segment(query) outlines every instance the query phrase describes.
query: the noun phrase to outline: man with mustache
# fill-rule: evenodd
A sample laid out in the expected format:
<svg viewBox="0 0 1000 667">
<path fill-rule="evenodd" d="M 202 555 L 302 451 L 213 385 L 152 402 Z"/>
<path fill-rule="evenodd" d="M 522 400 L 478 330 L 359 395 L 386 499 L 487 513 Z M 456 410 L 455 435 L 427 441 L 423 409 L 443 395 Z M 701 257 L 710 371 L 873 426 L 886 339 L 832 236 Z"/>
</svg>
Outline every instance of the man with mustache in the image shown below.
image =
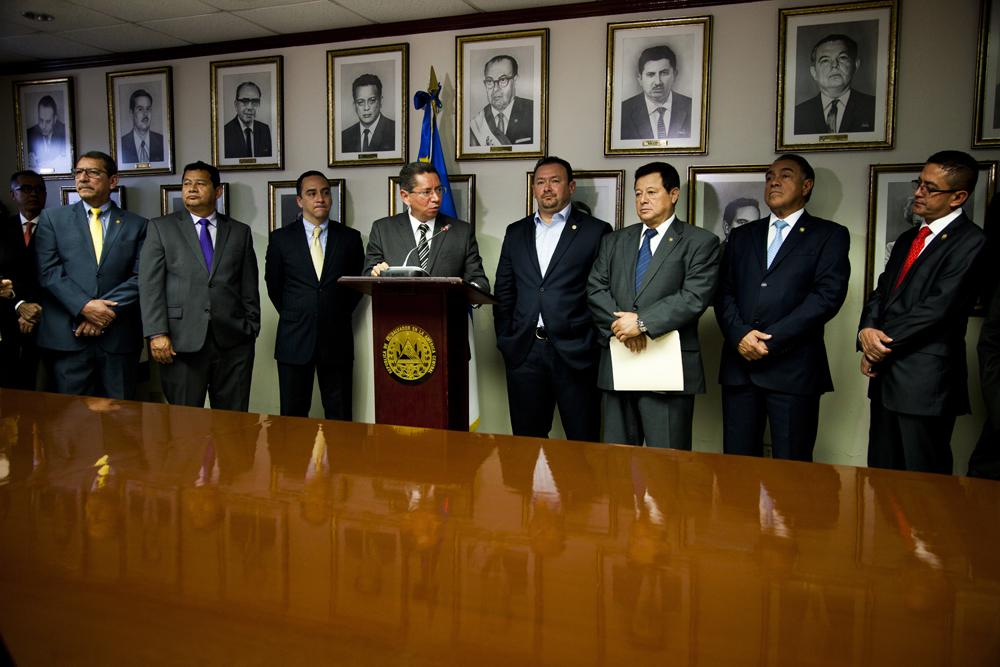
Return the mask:
<svg viewBox="0 0 1000 667">
<path fill-rule="evenodd" d="M 621 105 L 621 140 L 684 138 L 690 137 L 692 99 L 673 90 L 677 74 L 676 54 L 666 44 L 647 48 L 642 51 L 637 62 L 637 79 L 642 92 L 625 100 Z"/>
<path fill-rule="evenodd" d="M 160 162 L 164 160 L 164 136 L 150 129 L 153 103 L 152 95 L 144 89 L 140 89 L 133 92 L 130 97 L 129 104 L 133 122 L 133 129 L 121 137 L 122 161 L 128 164 L 147 164 L 153 162 Z"/>
<path fill-rule="evenodd" d="M 516 84 L 518 76 L 518 63 L 512 56 L 503 54 L 492 57 L 485 65 L 483 82 L 489 103 L 472 120 L 470 131 L 470 146 L 490 146 L 528 144 L 533 143 L 533 100 L 516 96 Z"/>
</svg>

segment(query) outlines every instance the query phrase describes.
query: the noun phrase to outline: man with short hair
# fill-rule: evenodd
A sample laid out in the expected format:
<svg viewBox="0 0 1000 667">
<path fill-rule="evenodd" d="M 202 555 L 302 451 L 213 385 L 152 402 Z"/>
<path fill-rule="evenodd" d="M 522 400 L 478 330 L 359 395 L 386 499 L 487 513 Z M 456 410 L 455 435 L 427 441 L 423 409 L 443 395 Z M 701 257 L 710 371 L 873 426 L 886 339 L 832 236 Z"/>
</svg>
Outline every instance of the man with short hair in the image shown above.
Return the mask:
<svg viewBox="0 0 1000 667">
<path fill-rule="evenodd" d="M 317 376 L 325 418 L 350 421 L 352 417 L 352 378 L 354 354 L 352 314 L 361 297 L 360 292 L 337 284 L 339 277 L 360 275 L 364 262 L 364 249 L 360 233 L 331 218 L 332 196 L 328 179 L 320 171 L 305 171 L 296 181 L 296 201 L 302 212 L 300 219 L 271 233 L 265 258 L 265 280 L 268 294 L 279 315 L 274 356 L 277 361 L 281 415 L 308 417 L 312 402 L 313 376 Z"/>
<path fill-rule="evenodd" d="M 244 81 L 237 86 L 234 104 L 236 116 L 224 126 L 224 150 L 226 158 L 272 157 L 271 135 L 270 126 L 255 119 L 262 102 L 262 95 L 260 87 L 252 81 Z"/>
<path fill-rule="evenodd" d="M 875 97 L 852 87 L 852 82 L 857 71 L 861 66 L 857 42 L 849 36 L 841 34 L 830 34 L 822 38 L 813 48 L 810 54 L 810 73 L 818 89 L 817 95 L 797 105 L 794 114 L 794 134 L 830 134 L 856 132 L 872 132 L 875 128 Z"/>
<path fill-rule="evenodd" d="M 36 124 L 27 129 L 27 143 L 29 154 L 26 161 L 29 168 L 38 169 L 47 168 L 51 170 L 59 166 L 58 163 L 66 158 L 68 149 L 65 124 L 59 119 L 56 102 L 51 95 L 44 95 L 39 101 L 37 108 Z"/>
<path fill-rule="evenodd" d="M 494 317 L 497 345 L 505 361 L 508 399 L 513 434 L 546 438 L 551 430 L 554 410 L 557 404 L 567 439 L 597 441 L 600 436 L 600 393 L 596 386 L 598 354 L 597 336 L 587 304 L 586 281 L 603 237 L 611 232 L 611 225 L 574 209 L 571 201 L 575 188 L 572 167 L 563 159 L 551 155 L 536 162 L 532 178 L 532 190 L 538 207 L 535 214 L 507 226 L 496 273 Z"/>
<path fill-rule="evenodd" d="M 621 140 L 684 138 L 690 137 L 692 99 L 673 90 L 677 74 L 676 54 L 669 46 L 660 45 L 643 49 L 637 63 L 637 79 L 642 92 L 623 101 L 621 105 Z"/>
<path fill-rule="evenodd" d="M 153 103 L 152 95 L 144 89 L 138 89 L 131 94 L 129 101 L 129 106 L 132 117 L 133 125 L 132 130 L 121 137 L 122 157 L 122 162 L 132 164 L 147 164 L 153 162 L 162 162 L 164 158 L 164 135 L 151 130 L 151 118 Z"/>
<path fill-rule="evenodd" d="M 13 173 L 10 180 L 10 193 L 19 213 L 0 221 L 0 387 L 36 389 L 38 354 L 35 331 L 41 315 L 41 307 L 38 303 L 38 280 L 34 246 L 34 232 L 40 215 L 45 206 L 47 191 L 42 177 L 35 172 L 26 170 Z"/>
<path fill-rule="evenodd" d="M 723 214 L 722 226 L 724 237 L 724 242 L 728 241 L 731 232 L 735 229 L 760 218 L 760 210 L 757 200 L 750 198 L 737 198 L 729 203 L 725 208 Z"/>
<path fill-rule="evenodd" d="M 257 264 L 250 227 L 215 210 L 222 190 L 218 168 L 201 161 L 185 165 L 182 177 L 182 198 L 185 210 L 150 220 L 146 241 L 142 249 L 139 268 L 139 289 L 144 337 L 149 338 L 150 356 L 160 364 L 161 389 L 170 404 L 203 407 L 207 393 L 213 409 L 248 411 L 255 341 L 261 327 Z"/>
<path fill-rule="evenodd" d="M 809 163 L 799 155 L 785 154 L 773 162 L 765 176 L 764 196 L 771 214 L 732 231 L 723 254 L 714 312 L 724 337 L 719 378 L 722 389 L 723 421 L 723 450 L 727 453 L 762 457 L 765 422 L 770 422 L 773 458 L 811 461 L 817 434 L 820 396 L 834 389 L 824 341 L 824 325 L 836 315 L 846 298 L 850 274 L 849 253 L 850 236 L 846 227 L 811 215 L 805 208 L 815 185 L 815 172 Z"/>
<path fill-rule="evenodd" d="M 359 121 L 342 131 L 341 144 L 343 152 L 359 152 L 363 153 L 395 150 L 395 122 L 381 112 L 383 98 L 381 81 L 376 75 L 365 73 L 355 79 L 352 84 L 352 94 L 355 112 Z"/>
<path fill-rule="evenodd" d="M 922 225 L 903 232 L 898 239 L 874 290 L 864 305 L 859 325 L 858 348 L 862 351 L 861 372 L 868 377 L 871 413 L 868 466 L 951 474 L 953 463 L 950 441 L 956 416 L 970 411 L 967 377 L 965 337 L 969 313 L 979 293 L 980 260 L 985 244 L 985 233 L 963 213 L 962 207 L 976 186 L 979 168 L 974 158 L 964 152 L 947 150 L 930 156 L 915 182 L 914 214 L 923 217 Z"/>
<path fill-rule="evenodd" d="M 640 222 L 605 236 L 588 280 L 588 298 L 602 348 L 597 387 L 603 390 L 604 441 L 691 450 L 694 395 L 705 392 L 705 381 L 698 337 L 698 319 L 710 304 L 718 276 L 719 240 L 713 233 L 678 220 L 674 211 L 680 192 L 680 178 L 675 168 L 664 162 L 650 162 L 635 171 L 635 206 Z M 684 388 L 679 391 L 616 391 L 609 346 L 612 335 L 633 353 L 641 354 L 649 341 L 673 331 L 679 331 Z"/>
<path fill-rule="evenodd" d="M 400 266 L 406 260 L 409 266 L 420 266 L 432 277 L 460 277 L 485 291 L 489 292 L 489 282 L 484 272 L 474 231 L 469 223 L 439 213 L 444 190 L 437 172 L 432 164 L 424 162 L 413 162 L 401 168 L 399 179 L 402 199 L 408 210 L 393 216 L 380 219 L 373 223 L 366 251 L 364 274 L 377 275 L 390 266 Z"/>
<path fill-rule="evenodd" d="M 117 207 L 111 199 L 111 191 L 118 185 L 117 164 L 108 154 L 96 150 L 82 154 L 75 167 L 74 176 L 80 203 L 44 210 L 39 218 L 35 240 L 43 314 L 38 329 L 38 345 L 49 353 L 53 384 L 59 393 L 127 399 L 135 398 L 139 356 L 142 342 L 138 298 L 138 267 L 139 253 L 146 235 L 147 220 Z"/>
<path fill-rule="evenodd" d="M 483 82 L 488 102 L 484 107 L 472 120 L 470 126 L 470 146 L 492 146 L 530 144 L 534 142 L 533 127 L 533 100 L 516 96 L 516 86 L 518 75 L 518 63 L 511 55 L 503 54 L 492 57 L 485 65 Z"/>
</svg>

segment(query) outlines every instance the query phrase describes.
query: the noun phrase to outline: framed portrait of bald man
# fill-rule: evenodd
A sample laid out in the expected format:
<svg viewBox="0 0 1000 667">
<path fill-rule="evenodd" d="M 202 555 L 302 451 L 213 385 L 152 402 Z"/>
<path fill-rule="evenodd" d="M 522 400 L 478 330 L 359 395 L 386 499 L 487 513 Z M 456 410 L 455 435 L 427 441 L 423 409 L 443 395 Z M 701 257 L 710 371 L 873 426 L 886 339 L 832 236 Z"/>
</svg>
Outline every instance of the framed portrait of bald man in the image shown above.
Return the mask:
<svg viewBox="0 0 1000 667">
<path fill-rule="evenodd" d="M 1000 146 L 1000 3 L 996 0 L 981 0 L 981 9 L 977 67 L 976 92 L 976 109 L 974 125 L 973 148 Z"/>
<path fill-rule="evenodd" d="M 605 110 L 605 155 L 682 154 L 703 154 L 707 152 L 712 22 L 711 16 L 614 23 L 607 25 L 607 75 Z"/>
<path fill-rule="evenodd" d="M 109 120 L 109 144 L 120 174 L 137 175 L 164 174 L 174 173 L 173 125 L 172 112 L 172 68 L 168 66 L 160 68 L 107 73 L 107 85 Z"/>
<path fill-rule="evenodd" d="M 898 14 L 896 0 L 877 0 L 868 2 L 779 10 L 778 96 L 776 126 L 776 151 L 818 151 L 892 148 L 894 140 L 895 88 L 897 65 L 897 30 Z"/>
<path fill-rule="evenodd" d="M 458 85 L 456 123 L 456 159 L 519 159 L 543 156 L 546 152 L 548 123 L 548 28 L 514 32 L 456 36 L 456 65 Z"/>
<path fill-rule="evenodd" d="M 241 60 L 217 61 L 210 63 L 212 162 L 221 170 L 283 169 L 284 165 L 283 143 L 283 58 L 281 55 Z"/>
<path fill-rule="evenodd" d="M 718 166 L 688 166 L 687 210 L 687 222 L 702 227 L 716 234 L 721 242 L 725 243 L 733 229 L 766 216 L 770 213 L 764 198 L 765 174 L 771 165 L 722 165 Z"/>
<path fill-rule="evenodd" d="M 74 99 L 72 77 L 14 82 L 15 130 L 18 169 L 32 169 L 47 179 L 65 178 L 72 177 L 72 170 L 75 166 Z"/>
</svg>

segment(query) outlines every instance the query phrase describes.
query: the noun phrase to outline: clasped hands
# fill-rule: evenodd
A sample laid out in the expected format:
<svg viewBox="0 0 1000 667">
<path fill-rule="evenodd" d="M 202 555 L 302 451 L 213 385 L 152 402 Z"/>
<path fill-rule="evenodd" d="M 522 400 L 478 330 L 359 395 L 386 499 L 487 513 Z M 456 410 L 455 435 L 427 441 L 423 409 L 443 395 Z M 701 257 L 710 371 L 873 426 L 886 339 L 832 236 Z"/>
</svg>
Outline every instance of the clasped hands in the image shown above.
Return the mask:
<svg viewBox="0 0 1000 667">
<path fill-rule="evenodd" d="M 737 350 L 742 357 L 749 361 L 753 361 L 761 359 L 770 353 L 765 341 L 772 339 L 772 335 L 760 331 L 752 328 L 738 343 Z"/>
<path fill-rule="evenodd" d="M 155 336 L 150 339 L 150 354 L 155 361 L 162 364 L 171 364 L 176 353 L 173 348 L 171 339 L 169 335 L 164 334 Z"/>
<path fill-rule="evenodd" d="M 116 314 L 112 308 L 118 305 L 117 302 L 101 299 L 94 299 L 86 303 L 80 312 L 84 319 L 77 327 L 74 333 L 78 336 L 98 336 L 104 333 L 104 330 L 115 320 Z"/>
<path fill-rule="evenodd" d="M 611 325 L 611 330 L 614 336 L 626 346 L 631 352 L 638 353 L 645 349 L 648 337 L 639 330 L 638 321 L 638 314 L 635 312 L 627 312 L 617 311 L 612 314 L 617 318 Z"/>
<path fill-rule="evenodd" d="M 8 279 L 0 279 L 0 298 L 9 299 L 13 299 L 15 295 L 14 288 L 12 280 Z"/>
<path fill-rule="evenodd" d="M 874 369 L 874 365 L 884 360 L 892 350 L 885 345 L 894 341 L 883 331 L 870 327 L 865 327 L 859 333 L 858 338 L 863 354 L 860 367 L 861 373 L 867 377 L 872 378 L 876 377 L 877 373 Z"/>
<path fill-rule="evenodd" d="M 39 304 L 30 302 L 23 302 L 17 308 L 19 316 L 18 319 L 18 326 L 22 334 L 27 334 L 31 332 L 39 322 L 42 308 Z"/>
</svg>

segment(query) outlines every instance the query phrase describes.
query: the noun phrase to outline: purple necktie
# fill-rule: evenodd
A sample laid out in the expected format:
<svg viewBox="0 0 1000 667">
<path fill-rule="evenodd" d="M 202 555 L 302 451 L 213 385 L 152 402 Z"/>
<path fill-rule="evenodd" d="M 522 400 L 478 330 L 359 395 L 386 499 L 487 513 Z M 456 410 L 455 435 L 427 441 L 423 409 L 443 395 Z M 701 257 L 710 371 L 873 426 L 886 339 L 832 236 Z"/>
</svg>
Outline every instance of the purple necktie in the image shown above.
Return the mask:
<svg viewBox="0 0 1000 667">
<path fill-rule="evenodd" d="M 211 272 L 213 262 L 214 252 L 212 241 L 209 231 L 209 220 L 203 218 L 198 221 L 201 227 L 199 238 L 200 244 L 208 270 Z"/>
</svg>

